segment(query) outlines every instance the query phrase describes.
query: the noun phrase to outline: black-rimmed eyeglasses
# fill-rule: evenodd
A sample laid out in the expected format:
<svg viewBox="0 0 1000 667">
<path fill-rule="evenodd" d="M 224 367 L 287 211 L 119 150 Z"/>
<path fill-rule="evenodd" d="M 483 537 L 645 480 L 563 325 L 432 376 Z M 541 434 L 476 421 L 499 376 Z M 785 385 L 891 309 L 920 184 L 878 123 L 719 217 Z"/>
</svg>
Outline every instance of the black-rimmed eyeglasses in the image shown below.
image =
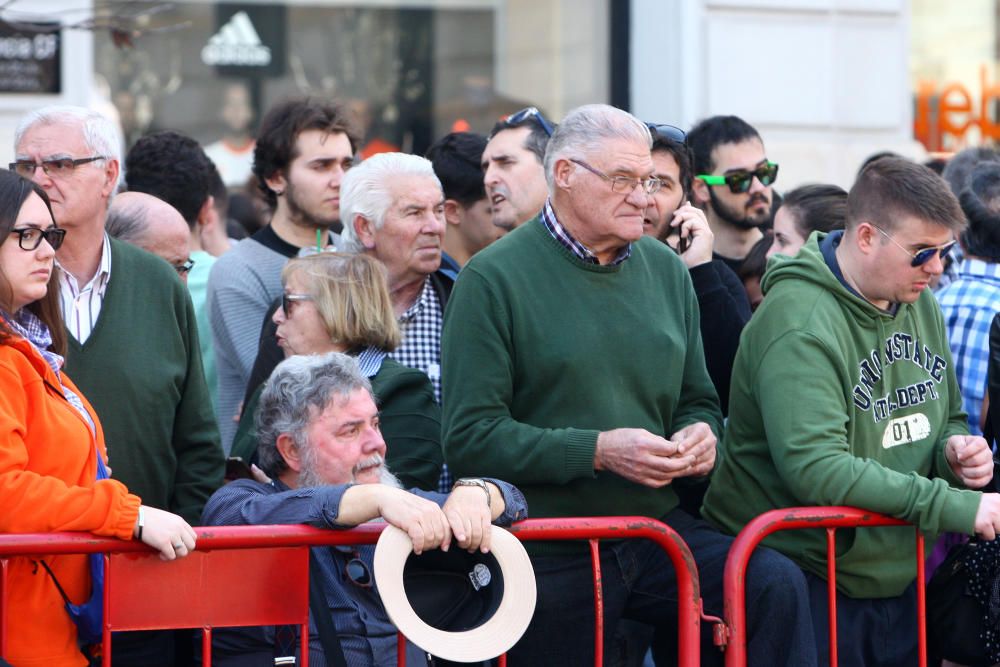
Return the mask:
<svg viewBox="0 0 1000 667">
<path fill-rule="evenodd" d="M 641 187 L 645 194 L 653 194 L 660 190 L 662 183 L 659 179 L 653 177 L 643 179 L 635 177 L 617 176 L 612 177 L 599 170 L 582 160 L 571 158 L 569 160 L 574 163 L 606 181 L 610 182 L 612 191 L 619 194 L 627 194 L 633 191 L 637 187 Z"/>
<path fill-rule="evenodd" d="M 64 241 L 66 230 L 54 227 L 44 230 L 33 227 L 11 229 L 10 234 L 17 234 L 19 238 L 18 243 L 21 249 L 27 251 L 35 251 L 39 246 L 44 238 L 54 250 L 58 250 Z"/>
<path fill-rule="evenodd" d="M 546 119 L 536 107 L 530 106 L 513 113 L 504 120 L 504 124 L 510 127 L 520 126 L 525 121 L 531 119 L 535 119 L 539 125 L 550 138 L 554 131 L 552 124 Z"/>
<path fill-rule="evenodd" d="M 76 167 L 96 161 L 107 159 L 103 156 L 93 156 L 84 158 L 55 158 L 38 162 L 27 160 L 19 160 L 9 163 L 9 169 L 21 176 L 30 179 L 38 167 L 42 168 L 43 172 L 51 177 L 60 177 L 67 176 L 74 171 Z"/>
<path fill-rule="evenodd" d="M 184 275 L 190 272 L 195 264 L 195 260 L 189 258 L 186 261 L 172 265 L 179 275 Z"/>
</svg>

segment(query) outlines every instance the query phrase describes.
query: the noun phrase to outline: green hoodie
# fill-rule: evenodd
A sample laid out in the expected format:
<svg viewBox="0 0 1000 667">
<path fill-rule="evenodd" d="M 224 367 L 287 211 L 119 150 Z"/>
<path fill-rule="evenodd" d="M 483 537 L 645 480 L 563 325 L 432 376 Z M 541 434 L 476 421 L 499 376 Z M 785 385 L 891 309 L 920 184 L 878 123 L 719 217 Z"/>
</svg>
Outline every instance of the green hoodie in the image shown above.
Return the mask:
<svg viewBox="0 0 1000 667">
<path fill-rule="evenodd" d="M 928 290 L 914 304 L 900 304 L 895 315 L 885 313 L 849 291 L 828 268 L 819 246 L 825 235 L 815 233 L 797 257 L 773 259 L 763 281 L 766 297 L 744 332 L 734 365 L 725 450 L 706 497 L 703 515 L 720 529 L 735 534 L 753 518 L 771 509 L 799 506 L 850 505 L 894 516 L 918 525 L 929 537 L 946 530 L 972 534 L 980 493 L 962 489 L 943 456 L 947 437 L 968 432 L 940 309 Z M 837 530 L 837 588 L 851 598 L 897 597 L 915 579 L 915 536 L 910 526 Z M 781 531 L 764 541 L 819 577 L 826 578 L 825 532 L 818 530 Z"/>
</svg>

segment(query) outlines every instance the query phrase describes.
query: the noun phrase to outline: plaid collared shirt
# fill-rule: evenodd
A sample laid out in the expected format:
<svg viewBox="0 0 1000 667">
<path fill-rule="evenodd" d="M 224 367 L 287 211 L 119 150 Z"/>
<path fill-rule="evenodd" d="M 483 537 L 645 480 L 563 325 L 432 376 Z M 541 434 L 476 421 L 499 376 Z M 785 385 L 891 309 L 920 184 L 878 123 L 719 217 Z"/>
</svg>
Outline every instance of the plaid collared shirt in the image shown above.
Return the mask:
<svg viewBox="0 0 1000 667">
<path fill-rule="evenodd" d="M 104 236 L 100 263 L 96 274 L 87 284 L 81 287 L 75 277 L 65 270 L 60 271 L 60 293 L 63 318 L 70 333 L 82 344 L 87 340 L 99 317 L 111 272 L 111 253 L 109 237 L 105 234 Z"/>
<path fill-rule="evenodd" d="M 965 258 L 959 268 L 956 279 L 936 294 L 943 313 L 959 385 L 963 399 L 963 407 L 968 414 L 970 433 L 981 434 L 979 424 L 983 397 L 985 393 L 989 355 L 989 331 L 993 317 L 1000 309 L 1000 264 L 990 263 L 975 259 Z"/>
<path fill-rule="evenodd" d="M 427 374 L 433 386 L 436 400 L 440 403 L 441 397 L 441 373 L 440 360 L 441 332 L 443 324 L 443 310 L 430 279 L 426 277 L 423 289 L 414 304 L 404 312 L 399 321 L 403 336 L 402 343 L 390 356 L 401 364 L 418 369 Z"/>
<path fill-rule="evenodd" d="M 547 199 L 539 217 L 543 225 L 552 236 L 583 262 L 600 265 L 598 258 L 585 246 L 573 237 L 558 220 L 551 205 L 551 200 Z M 620 264 L 630 257 L 631 251 L 631 244 L 627 244 L 618 251 L 617 257 L 608 265 L 613 266 Z"/>
</svg>

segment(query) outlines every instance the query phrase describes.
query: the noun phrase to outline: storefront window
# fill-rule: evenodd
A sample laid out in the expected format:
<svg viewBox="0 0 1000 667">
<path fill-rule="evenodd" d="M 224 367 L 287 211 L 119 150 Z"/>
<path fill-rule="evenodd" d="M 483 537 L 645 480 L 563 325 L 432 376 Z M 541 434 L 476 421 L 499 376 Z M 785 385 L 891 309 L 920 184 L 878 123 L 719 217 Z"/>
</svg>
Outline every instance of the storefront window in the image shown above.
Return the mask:
<svg viewBox="0 0 1000 667">
<path fill-rule="evenodd" d="M 365 132 L 364 151 L 395 150 L 422 153 L 437 137 L 456 129 L 487 133 L 498 118 L 530 104 L 557 118 L 576 103 L 608 101 L 608 0 L 503 1 L 489 0 L 347 4 L 333 0 L 295 3 L 129 3 L 129 10 L 141 16 L 132 46 L 118 46 L 106 39 L 95 40 L 95 68 L 121 118 L 128 146 L 145 133 L 169 128 L 190 134 L 207 146 L 222 141 L 236 151 L 252 132 L 262 111 L 284 97 L 310 94 L 337 98 L 352 108 Z"/>
</svg>

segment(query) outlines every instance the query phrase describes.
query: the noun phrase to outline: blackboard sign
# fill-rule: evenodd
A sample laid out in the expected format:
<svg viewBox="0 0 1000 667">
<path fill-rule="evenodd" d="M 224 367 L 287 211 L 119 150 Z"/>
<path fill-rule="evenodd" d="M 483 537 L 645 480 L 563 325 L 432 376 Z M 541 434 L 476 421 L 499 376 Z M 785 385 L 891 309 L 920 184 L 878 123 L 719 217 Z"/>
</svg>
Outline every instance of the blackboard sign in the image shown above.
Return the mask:
<svg viewBox="0 0 1000 667">
<path fill-rule="evenodd" d="M 61 90 L 60 54 L 61 50 L 61 31 L 58 23 L 19 23 L 15 25 L 0 21 L 0 93 L 51 94 L 59 94 Z"/>
</svg>

